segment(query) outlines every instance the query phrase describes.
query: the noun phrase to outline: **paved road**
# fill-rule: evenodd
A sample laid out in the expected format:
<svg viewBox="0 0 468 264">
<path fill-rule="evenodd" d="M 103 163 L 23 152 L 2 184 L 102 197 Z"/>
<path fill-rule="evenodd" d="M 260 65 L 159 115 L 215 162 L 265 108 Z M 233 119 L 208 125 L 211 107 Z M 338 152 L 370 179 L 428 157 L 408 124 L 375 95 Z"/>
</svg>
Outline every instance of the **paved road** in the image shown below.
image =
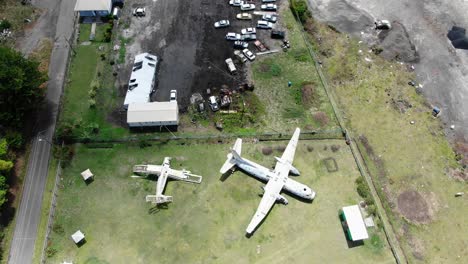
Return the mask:
<svg viewBox="0 0 468 264">
<path fill-rule="evenodd" d="M 23 264 L 32 263 L 38 225 L 40 220 L 42 201 L 48 170 L 51 146 L 50 142 L 54 133 L 58 108 L 63 85 L 69 50 L 66 40 L 70 38 L 73 28 L 74 23 L 73 18 L 74 17 L 73 8 L 76 0 L 48 0 L 41 3 L 42 8 L 47 8 L 47 13 L 38 23 L 39 29 L 31 31 L 31 37 L 25 39 L 37 39 L 30 43 L 36 43 L 41 36 L 45 36 L 44 31 L 51 27 L 55 27 L 55 42 L 51 57 L 49 69 L 49 81 L 44 108 L 39 116 L 36 134 L 33 140 L 32 147 L 28 163 L 26 176 L 23 188 L 21 203 L 17 212 L 14 234 L 9 256 L 8 263 L 13 264 Z M 32 49 L 29 47 L 23 47 L 26 52 Z M 58 16 L 54 20 L 54 15 L 57 11 Z M 44 2 L 48 5 L 44 7 Z M 52 23 L 48 25 L 47 22 Z"/>
</svg>

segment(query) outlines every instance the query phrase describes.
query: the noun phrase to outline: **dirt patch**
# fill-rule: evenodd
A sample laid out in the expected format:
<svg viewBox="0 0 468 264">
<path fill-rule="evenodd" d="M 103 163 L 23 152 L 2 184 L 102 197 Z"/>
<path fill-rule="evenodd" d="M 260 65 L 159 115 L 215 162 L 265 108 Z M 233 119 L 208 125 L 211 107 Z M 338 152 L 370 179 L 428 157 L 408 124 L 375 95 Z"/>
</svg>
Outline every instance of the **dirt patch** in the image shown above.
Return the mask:
<svg viewBox="0 0 468 264">
<path fill-rule="evenodd" d="M 314 149 L 314 147 L 312 146 L 307 146 L 307 150 L 308 152 L 312 152 Z"/>
<path fill-rule="evenodd" d="M 273 151 L 274 150 L 270 147 L 266 147 L 262 148 L 262 154 L 265 155 L 271 155 Z"/>
<path fill-rule="evenodd" d="M 338 145 L 332 145 L 331 148 L 332 152 L 337 152 L 340 148 L 340 146 Z"/>
<path fill-rule="evenodd" d="M 313 116 L 314 120 L 320 124 L 320 126 L 325 126 L 329 123 L 329 119 L 326 113 L 319 111 L 321 112 L 314 113 Z"/>
<path fill-rule="evenodd" d="M 410 108 L 412 108 L 412 104 L 407 101 L 408 100 L 402 99 L 393 99 L 392 97 L 391 102 L 391 104 L 395 110 L 396 110 L 403 114 L 404 113 Z"/>
<path fill-rule="evenodd" d="M 408 243 L 411 248 L 411 252 L 413 256 L 417 259 L 421 261 L 423 261 L 425 257 L 424 258 L 425 247 L 423 241 L 412 236 L 409 229 L 409 224 L 407 223 L 403 223 L 401 231 L 400 231 L 404 237 L 405 237 L 408 242 Z"/>
<path fill-rule="evenodd" d="M 455 144 L 455 151 L 457 154 L 457 159 L 461 164 L 463 166 L 468 167 L 468 143 L 462 142 L 464 141 L 460 141 Z M 465 174 L 466 176 L 466 171 Z M 465 179 L 466 181 L 466 178 Z"/>
<path fill-rule="evenodd" d="M 271 67 L 270 66 L 269 64 L 265 63 L 261 63 L 259 67 L 260 72 L 264 73 L 269 72 Z"/>
<path fill-rule="evenodd" d="M 304 83 L 302 87 L 301 86 L 302 102 L 304 106 L 304 107 L 309 108 L 312 106 L 320 103 L 319 100 L 320 98 L 315 89 L 315 88 L 312 83 Z"/>
<path fill-rule="evenodd" d="M 468 179 L 468 173 L 459 169 L 450 169 L 449 172 L 450 177 L 451 177 L 456 180 L 463 181 L 467 181 Z"/>
<path fill-rule="evenodd" d="M 414 190 L 408 190 L 400 194 L 397 199 L 398 207 L 399 212 L 409 221 L 415 223 L 423 224 L 427 223 L 431 221 L 431 215 L 429 206 L 427 202 L 422 195 L 418 192 Z"/>
<path fill-rule="evenodd" d="M 280 146 L 276 146 L 275 150 L 276 148 L 276 151 L 280 152 L 284 152 L 286 148 L 287 147 L 282 145 Z"/>
<path fill-rule="evenodd" d="M 379 54 L 383 57 L 388 60 L 393 60 L 407 62 L 419 62 L 419 56 L 414 45 L 411 41 L 408 33 L 405 27 L 401 23 L 393 21 L 392 26 L 392 30 L 387 30 L 381 31 L 379 34 L 380 45 L 384 50 Z"/>
<path fill-rule="evenodd" d="M 378 171 L 379 180 L 383 180 L 386 176 L 384 161 L 378 157 L 375 153 L 368 140 L 364 135 L 359 135 L 358 139 L 364 147 L 367 154 L 370 158 L 375 164 Z"/>
</svg>

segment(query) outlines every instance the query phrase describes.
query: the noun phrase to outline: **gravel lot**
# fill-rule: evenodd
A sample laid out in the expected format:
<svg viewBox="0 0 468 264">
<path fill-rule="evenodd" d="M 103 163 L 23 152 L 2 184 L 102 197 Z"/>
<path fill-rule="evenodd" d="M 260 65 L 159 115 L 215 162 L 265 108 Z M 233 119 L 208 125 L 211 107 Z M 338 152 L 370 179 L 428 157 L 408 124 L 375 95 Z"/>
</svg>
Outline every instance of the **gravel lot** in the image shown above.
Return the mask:
<svg viewBox="0 0 468 264">
<path fill-rule="evenodd" d="M 159 56 L 161 60 L 158 70 L 157 80 L 157 90 L 153 97 L 154 101 L 166 101 L 169 97 L 169 91 L 173 89 L 178 90 L 178 100 L 183 108 L 188 105 L 191 94 L 201 92 L 204 96 L 207 88 L 219 88 L 223 85 L 227 85 L 231 88 L 246 81 L 246 67 L 236 63 L 239 72 L 232 77 L 228 72 L 224 60 L 230 57 L 234 59 L 232 42 L 224 39 L 226 32 L 239 32 L 243 28 L 255 25 L 259 16 L 254 16 L 254 20 L 236 20 L 235 15 L 241 12 L 239 7 L 230 7 L 228 1 L 190 0 L 177 0 L 165 1 L 157 0 L 140 2 L 135 0 L 131 0 L 126 2 L 120 22 L 119 34 L 133 41 L 127 45 L 126 63 L 123 65 L 119 80 L 122 96 L 125 93 L 131 66 L 135 54 L 147 51 Z M 138 18 L 131 16 L 132 8 L 145 5 L 147 13 L 145 17 Z M 213 23 L 222 19 L 230 19 L 231 27 L 220 29 L 214 29 Z M 257 38 L 263 41 L 269 38 L 269 31 L 260 29 Z M 255 0 L 256 11 L 260 10 L 261 0 Z M 124 30 L 125 21 L 130 21 L 130 26 Z M 248 49 L 255 51 L 252 41 Z"/>
<path fill-rule="evenodd" d="M 309 3 L 314 17 L 331 24 L 341 31 L 350 33 L 360 37 L 363 30 L 365 38 L 374 19 L 387 19 L 391 21 L 397 21 L 405 27 L 411 41 L 414 45 L 419 55 L 419 62 L 415 63 L 415 69 L 419 81 L 424 85 L 423 92 L 431 104 L 438 106 L 442 109 L 442 117 L 448 135 L 458 141 L 468 141 L 468 50 L 455 50 L 446 36 L 449 29 L 454 25 L 468 28 L 468 1 L 460 0 L 407 0 L 397 1 L 375 0 L 310 0 Z M 451 125 L 456 125 L 454 130 L 448 129 Z"/>
</svg>

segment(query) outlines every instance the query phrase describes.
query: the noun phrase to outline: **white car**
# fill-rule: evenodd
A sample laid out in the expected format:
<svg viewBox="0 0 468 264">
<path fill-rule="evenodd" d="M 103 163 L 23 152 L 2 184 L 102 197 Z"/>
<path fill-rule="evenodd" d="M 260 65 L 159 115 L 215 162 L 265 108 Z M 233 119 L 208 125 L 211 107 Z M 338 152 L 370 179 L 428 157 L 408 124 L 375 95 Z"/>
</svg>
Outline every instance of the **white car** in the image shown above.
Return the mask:
<svg viewBox="0 0 468 264">
<path fill-rule="evenodd" d="M 230 58 L 229 58 L 225 60 L 226 63 L 230 72 L 232 73 L 236 72 L 236 68 L 234 64 L 232 59 Z"/>
<path fill-rule="evenodd" d="M 218 99 L 214 96 L 210 96 L 209 99 L 209 105 L 212 111 L 215 112 L 219 110 L 219 106 L 217 100 Z"/>
<path fill-rule="evenodd" d="M 230 40 L 234 41 L 241 40 L 241 35 L 237 33 L 230 32 L 226 34 L 225 38 L 226 40 Z"/>
<path fill-rule="evenodd" d="M 249 4 L 243 3 L 240 7 L 241 10 L 244 11 L 254 10 L 255 9 L 255 5 L 253 4 Z"/>
<path fill-rule="evenodd" d="M 250 20 L 252 19 L 252 15 L 248 13 L 240 13 L 236 15 L 236 18 L 242 20 Z"/>
<path fill-rule="evenodd" d="M 135 8 L 133 12 L 133 15 L 136 16 L 145 16 L 146 14 L 146 8 L 144 7 L 138 7 L 140 8 Z"/>
<path fill-rule="evenodd" d="M 262 20 L 267 21 L 272 23 L 276 23 L 277 19 L 277 15 L 270 14 L 266 14 L 262 16 Z"/>
<path fill-rule="evenodd" d="M 241 30 L 241 34 L 243 35 L 250 34 L 254 34 L 256 33 L 256 29 L 251 27 L 247 28 L 245 28 Z"/>
<path fill-rule="evenodd" d="M 270 22 L 262 20 L 259 20 L 257 23 L 257 28 L 262 29 L 271 29 L 273 26 L 274 25 Z"/>
<path fill-rule="evenodd" d="M 229 3 L 230 5 L 235 6 L 242 6 L 240 5 L 244 2 L 241 0 L 230 0 Z"/>
<path fill-rule="evenodd" d="M 171 90 L 170 93 L 170 102 L 176 101 L 177 99 L 177 90 Z"/>
<path fill-rule="evenodd" d="M 230 26 L 230 24 L 229 20 L 222 20 L 215 22 L 214 25 L 215 28 L 222 28 Z"/>
<path fill-rule="evenodd" d="M 243 53 L 242 55 L 242 52 L 238 50 L 235 50 L 234 53 L 239 59 L 242 63 L 248 62 L 247 61 L 247 59 Z"/>
<path fill-rule="evenodd" d="M 249 49 L 245 49 L 244 48 L 243 53 L 250 61 L 253 61 L 256 57 L 253 52 L 252 53 Z"/>
<path fill-rule="evenodd" d="M 277 5 L 273 4 L 263 4 L 265 5 L 261 5 L 261 9 L 263 10 L 272 11 L 276 11 L 277 9 Z"/>
</svg>

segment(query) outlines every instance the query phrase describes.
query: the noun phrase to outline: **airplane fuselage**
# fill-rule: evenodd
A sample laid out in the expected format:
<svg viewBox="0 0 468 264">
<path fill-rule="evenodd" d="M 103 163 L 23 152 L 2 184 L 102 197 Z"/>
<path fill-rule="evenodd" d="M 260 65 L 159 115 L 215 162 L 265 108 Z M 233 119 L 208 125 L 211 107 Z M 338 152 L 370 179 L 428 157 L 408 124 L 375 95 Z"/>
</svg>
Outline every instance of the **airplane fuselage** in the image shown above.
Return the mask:
<svg viewBox="0 0 468 264">
<path fill-rule="evenodd" d="M 267 182 L 274 177 L 274 172 L 265 167 L 247 159 L 243 158 L 242 157 L 242 161 L 238 161 L 235 165 L 239 168 L 250 175 L 262 181 Z M 286 182 L 283 187 L 283 191 L 284 190 L 292 194 L 307 200 L 314 200 L 315 194 L 309 187 L 290 178 L 287 178 Z"/>
</svg>

